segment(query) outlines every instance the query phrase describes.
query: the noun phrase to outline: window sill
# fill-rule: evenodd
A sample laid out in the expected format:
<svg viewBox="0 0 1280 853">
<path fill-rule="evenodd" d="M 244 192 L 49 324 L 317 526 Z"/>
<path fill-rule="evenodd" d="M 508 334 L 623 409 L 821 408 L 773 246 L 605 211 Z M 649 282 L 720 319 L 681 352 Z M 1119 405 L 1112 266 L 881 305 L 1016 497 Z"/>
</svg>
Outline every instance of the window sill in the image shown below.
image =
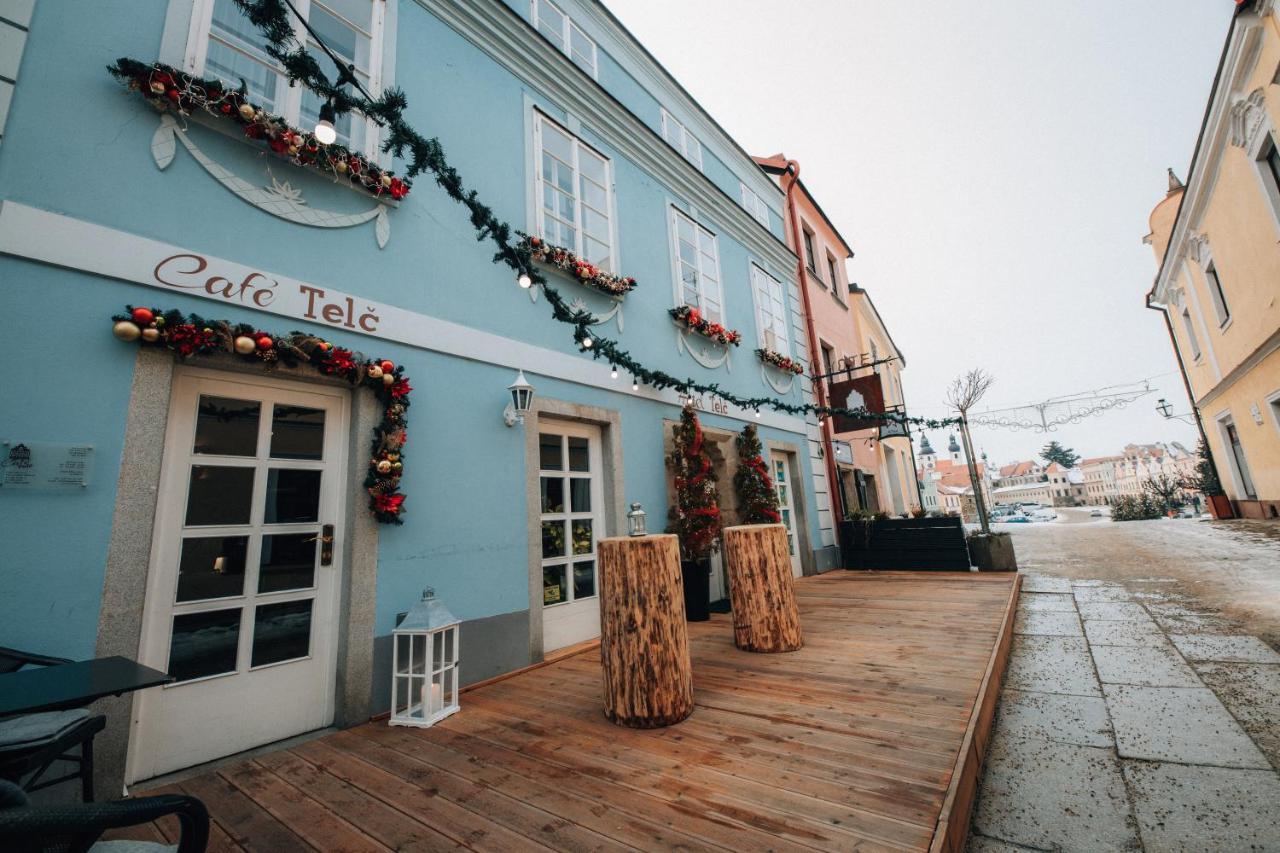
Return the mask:
<svg viewBox="0 0 1280 853">
<path fill-rule="evenodd" d="M 1229 316 L 1223 321 L 1219 325 L 1219 329 L 1220 333 L 1223 333 L 1233 324 L 1234 316 Z"/>
</svg>

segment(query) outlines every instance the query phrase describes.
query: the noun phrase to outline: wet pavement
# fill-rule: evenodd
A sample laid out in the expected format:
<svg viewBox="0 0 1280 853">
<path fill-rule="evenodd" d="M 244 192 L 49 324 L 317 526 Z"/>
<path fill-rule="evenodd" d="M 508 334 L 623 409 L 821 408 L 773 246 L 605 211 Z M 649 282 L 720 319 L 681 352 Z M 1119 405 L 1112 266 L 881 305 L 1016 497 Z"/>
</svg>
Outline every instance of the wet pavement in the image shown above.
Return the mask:
<svg viewBox="0 0 1280 853">
<path fill-rule="evenodd" d="M 969 847 L 972 851 L 1059 850 L 1280 850 L 1280 547 L 1280 524 L 1183 520 L 1113 523 L 1080 511 L 1060 511 L 1060 522 L 1009 526 L 1024 579 L 1013 648 L 974 815 Z"/>
</svg>

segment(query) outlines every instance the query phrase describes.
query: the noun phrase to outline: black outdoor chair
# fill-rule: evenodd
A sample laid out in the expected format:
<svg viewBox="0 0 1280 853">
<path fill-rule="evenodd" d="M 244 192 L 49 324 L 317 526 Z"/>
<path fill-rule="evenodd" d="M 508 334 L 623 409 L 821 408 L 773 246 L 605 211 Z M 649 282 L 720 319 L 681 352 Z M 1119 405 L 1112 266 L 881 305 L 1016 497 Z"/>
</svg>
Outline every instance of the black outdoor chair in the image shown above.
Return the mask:
<svg viewBox="0 0 1280 853">
<path fill-rule="evenodd" d="M 0 780 L 7 780 L 17 784 L 26 792 L 33 792 L 79 777 L 81 784 L 83 802 L 93 802 L 93 740 L 97 733 L 104 729 L 106 720 L 103 715 L 93 715 L 84 707 L 0 718 Z M 72 662 L 66 659 L 34 654 L 0 646 L 0 673 L 14 672 L 25 666 L 54 666 Z M 59 760 L 73 764 L 74 771 L 53 778 L 45 778 L 46 771 Z"/>
<path fill-rule="evenodd" d="M 8 853 L 164 853 L 202 853 L 206 850 L 209 828 L 209 816 L 203 803 L 196 798 L 180 795 L 163 795 L 101 803 L 74 804 L 54 806 L 31 806 L 21 788 L 9 782 L 0 781 L 0 849 Z M 177 816 L 180 826 L 180 839 L 176 846 L 151 842 L 127 840 L 99 841 L 99 837 L 108 829 L 142 825 L 169 815 Z"/>
</svg>

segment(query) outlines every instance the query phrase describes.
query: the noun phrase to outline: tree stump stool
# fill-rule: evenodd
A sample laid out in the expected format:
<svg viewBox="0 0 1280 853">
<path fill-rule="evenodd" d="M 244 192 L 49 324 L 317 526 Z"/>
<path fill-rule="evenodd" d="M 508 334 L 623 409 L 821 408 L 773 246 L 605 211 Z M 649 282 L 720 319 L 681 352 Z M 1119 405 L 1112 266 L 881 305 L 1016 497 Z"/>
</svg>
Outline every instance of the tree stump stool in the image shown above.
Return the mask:
<svg viewBox="0 0 1280 853">
<path fill-rule="evenodd" d="M 724 556 L 729 579 L 735 646 L 746 651 L 768 653 L 794 651 L 804 646 L 795 595 L 785 526 L 778 524 L 757 524 L 728 527 L 722 531 Z"/>
<path fill-rule="evenodd" d="M 683 600 L 678 541 L 675 535 L 664 534 L 639 537 L 602 538 L 598 543 L 601 589 L 601 654 L 605 716 L 614 723 L 634 728 L 652 728 L 676 724 L 693 712 L 692 673 Z"/>
</svg>

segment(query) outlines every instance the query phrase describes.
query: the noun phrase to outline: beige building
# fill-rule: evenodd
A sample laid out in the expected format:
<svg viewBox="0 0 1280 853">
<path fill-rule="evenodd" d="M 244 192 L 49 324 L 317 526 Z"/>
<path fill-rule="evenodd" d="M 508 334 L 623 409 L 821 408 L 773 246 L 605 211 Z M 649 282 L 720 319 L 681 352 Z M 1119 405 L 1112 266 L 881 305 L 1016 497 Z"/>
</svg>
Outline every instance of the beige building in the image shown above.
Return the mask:
<svg viewBox="0 0 1280 853">
<path fill-rule="evenodd" d="M 1197 415 L 1224 488 L 1238 515 L 1280 518 L 1280 86 L 1276 85 L 1280 56 L 1280 29 L 1275 0 L 1242 0 L 1232 20 L 1185 186 L 1171 174 L 1168 195 L 1152 211 L 1147 242 L 1153 247 L 1159 271 L 1147 298 L 1148 306 L 1162 311 Z"/>
<path fill-rule="evenodd" d="M 1093 505 L 1109 505 L 1120 495 L 1117 486 L 1117 466 L 1125 457 L 1117 455 L 1082 459 L 1077 466 L 1083 475 L 1086 503 Z"/>
</svg>

